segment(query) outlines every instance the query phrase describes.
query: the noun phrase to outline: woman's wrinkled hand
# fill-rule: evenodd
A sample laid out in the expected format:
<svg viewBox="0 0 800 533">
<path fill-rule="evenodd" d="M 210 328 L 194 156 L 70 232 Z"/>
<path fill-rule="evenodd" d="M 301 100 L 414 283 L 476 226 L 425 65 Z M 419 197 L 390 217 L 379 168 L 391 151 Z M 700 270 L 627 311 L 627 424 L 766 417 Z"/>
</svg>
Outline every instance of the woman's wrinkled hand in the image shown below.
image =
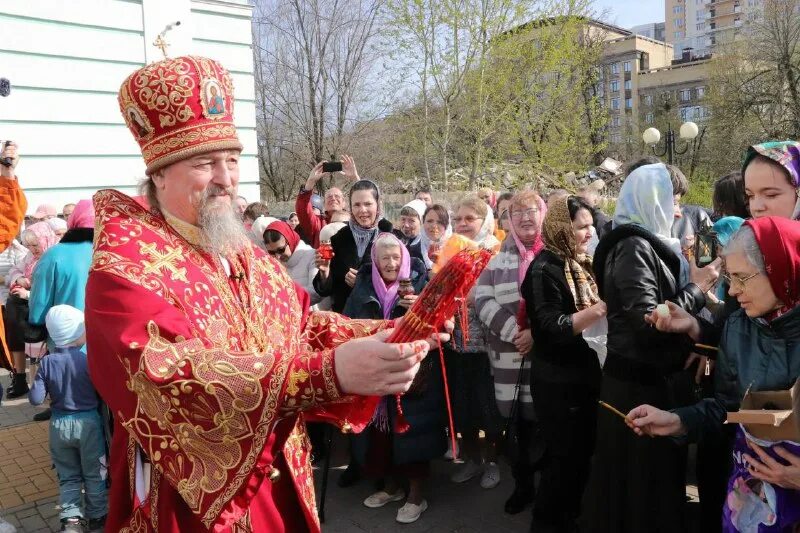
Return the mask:
<svg viewBox="0 0 800 533">
<path fill-rule="evenodd" d="M 680 307 L 671 301 L 666 302 L 669 312 L 666 316 L 659 315 L 657 307 L 650 314 L 645 314 L 645 321 L 653 326 L 660 331 L 668 333 L 677 333 L 690 335 L 696 342 L 699 338 L 700 330 L 697 319 Z"/>
</svg>

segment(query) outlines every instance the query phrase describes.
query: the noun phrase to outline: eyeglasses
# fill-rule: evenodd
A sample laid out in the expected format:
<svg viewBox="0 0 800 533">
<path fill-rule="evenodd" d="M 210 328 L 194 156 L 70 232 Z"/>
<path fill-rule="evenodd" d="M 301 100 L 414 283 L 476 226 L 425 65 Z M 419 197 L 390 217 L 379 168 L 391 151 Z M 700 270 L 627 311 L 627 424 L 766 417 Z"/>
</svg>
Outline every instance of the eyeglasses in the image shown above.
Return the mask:
<svg viewBox="0 0 800 533">
<path fill-rule="evenodd" d="M 742 290 L 746 290 L 746 283 L 752 279 L 760 275 L 760 271 L 743 278 L 737 275 L 730 274 L 723 274 L 722 277 L 727 284 L 731 287 L 737 287 Z"/>
<path fill-rule="evenodd" d="M 282 255 L 283 255 L 286 250 L 288 246 L 288 244 L 282 247 L 275 250 L 267 250 L 267 253 L 273 256 Z"/>
<path fill-rule="evenodd" d="M 471 224 L 477 221 L 478 220 L 484 220 L 485 217 L 465 216 L 467 217 L 454 217 L 453 220 L 455 224 L 459 224 L 463 222 L 468 223 L 466 224 Z"/>
<path fill-rule="evenodd" d="M 511 218 L 516 221 L 519 221 L 527 218 L 534 221 L 536 215 L 538 214 L 539 210 L 535 208 L 531 208 L 524 211 L 515 212 L 511 212 Z"/>
</svg>

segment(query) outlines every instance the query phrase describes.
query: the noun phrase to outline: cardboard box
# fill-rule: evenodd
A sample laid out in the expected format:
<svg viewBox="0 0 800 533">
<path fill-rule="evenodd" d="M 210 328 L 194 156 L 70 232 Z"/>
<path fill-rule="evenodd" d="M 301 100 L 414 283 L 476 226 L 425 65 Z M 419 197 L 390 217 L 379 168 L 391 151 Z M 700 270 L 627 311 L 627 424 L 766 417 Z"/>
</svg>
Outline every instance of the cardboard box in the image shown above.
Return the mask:
<svg viewBox="0 0 800 533">
<path fill-rule="evenodd" d="M 800 431 L 797 418 L 793 410 L 793 394 L 798 388 L 796 384 L 792 390 L 780 391 L 762 391 L 754 392 L 748 391 L 742 401 L 738 412 L 728 412 L 726 423 L 741 423 L 750 434 L 757 438 L 772 441 L 790 440 L 791 441 L 800 442 Z"/>
</svg>

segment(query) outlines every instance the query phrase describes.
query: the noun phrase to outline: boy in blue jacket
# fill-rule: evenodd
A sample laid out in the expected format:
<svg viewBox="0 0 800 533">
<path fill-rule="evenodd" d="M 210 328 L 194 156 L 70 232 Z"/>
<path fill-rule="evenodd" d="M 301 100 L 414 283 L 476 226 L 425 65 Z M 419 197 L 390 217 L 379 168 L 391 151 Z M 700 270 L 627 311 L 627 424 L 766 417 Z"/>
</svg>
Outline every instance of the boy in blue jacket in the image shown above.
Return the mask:
<svg viewBox="0 0 800 533">
<path fill-rule="evenodd" d="M 89 376 L 86 354 L 80 350 L 85 343 L 84 314 L 79 310 L 69 305 L 56 305 L 48 311 L 45 320 L 49 336 L 56 348 L 42 360 L 28 398 L 31 404 L 40 405 L 48 393 L 51 397 L 52 415 L 49 434 L 51 456 L 58 475 L 60 496 L 62 531 L 83 532 L 85 522 L 89 531 L 101 531 L 107 514 L 106 460 L 103 427 L 98 410 L 98 397 Z M 85 517 L 81 510 L 81 488 L 85 489 L 86 510 Z"/>
</svg>

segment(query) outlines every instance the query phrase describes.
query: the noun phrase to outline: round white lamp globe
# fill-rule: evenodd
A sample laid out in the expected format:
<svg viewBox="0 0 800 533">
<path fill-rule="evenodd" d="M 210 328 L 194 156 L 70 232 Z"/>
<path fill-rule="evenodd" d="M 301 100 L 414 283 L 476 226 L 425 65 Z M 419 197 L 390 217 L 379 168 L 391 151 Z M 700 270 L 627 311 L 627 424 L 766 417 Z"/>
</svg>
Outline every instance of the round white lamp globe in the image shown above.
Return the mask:
<svg viewBox="0 0 800 533">
<path fill-rule="evenodd" d="M 699 129 L 696 123 L 692 122 L 686 122 L 681 125 L 680 131 L 680 136 L 682 139 L 691 140 L 695 139 L 699 133 Z"/>
<path fill-rule="evenodd" d="M 642 138 L 645 144 L 650 145 L 655 145 L 659 142 L 661 138 L 661 134 L 659 130 L 653 127 L 646 129 L 643 133 Z"/>
</svg>

